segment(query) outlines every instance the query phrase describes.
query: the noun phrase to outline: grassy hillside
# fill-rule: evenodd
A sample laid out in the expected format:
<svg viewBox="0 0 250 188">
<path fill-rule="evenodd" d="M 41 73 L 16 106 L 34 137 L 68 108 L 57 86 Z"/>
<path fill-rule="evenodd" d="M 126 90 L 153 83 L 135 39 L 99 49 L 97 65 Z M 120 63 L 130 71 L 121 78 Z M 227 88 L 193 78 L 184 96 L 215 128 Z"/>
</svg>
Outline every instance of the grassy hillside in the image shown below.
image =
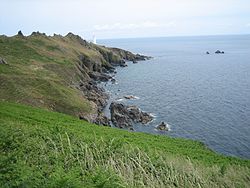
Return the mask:
<svg viewBox="0 0 250 188">
<path fill-rule="evenodd" d="M 36 32 L 31 35 L 26 37 L 18 35 L 12 37 L 0 36 L 0 58 L 5 60 L 8 64 L 0 64 L 0 99 L 13 102 L 27 104 L 77 116 L 79 114 L 84 113 L 89 114 L 96 110 L 94 103 L 89 101 L 84 92 L 85 89 L 79 90 L 78 86 L 82 83 L 86 84 L 91 80 L 88 73 L 96 71 L 100 72 L 111 68 L 111 63 L 116 64 L 122 61 L 127 56 L 132 59 L 138 57 L 129 52 L 121 50 L 124 54 L 119 54 L 119 51 L 89 43 L 82 39 L 78 36 L 71 33 L 63 37 L 59 35 L 49 36 Z"/>
<path fill-rule="evenodd" d="M 220 155 L 213 152 L 208 149 L 202 144 L 198 142 L 188 140 L 172 138 L 141 133 L 135 133 L 107 127 L 96 126 L 67 115 L 12 103 L 0 102 L 0 186 L 3 187 L 248 187 L 250 184 L 250 161 Z"/>
</svg>

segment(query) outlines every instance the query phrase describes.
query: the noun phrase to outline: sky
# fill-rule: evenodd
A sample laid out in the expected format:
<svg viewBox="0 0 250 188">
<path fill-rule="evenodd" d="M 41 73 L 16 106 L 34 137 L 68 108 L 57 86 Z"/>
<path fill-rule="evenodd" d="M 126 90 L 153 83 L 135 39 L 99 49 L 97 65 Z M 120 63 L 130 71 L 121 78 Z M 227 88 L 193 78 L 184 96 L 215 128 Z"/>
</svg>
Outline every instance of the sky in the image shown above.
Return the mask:
<svg viewBox="0 0 250 188">
<path fill-rule="evenodd" d="M 49 35 L 58 34 L 66 35 L 69 31 L 77 34 L 86 39 L 90 39 L 95 35 L 97 39 L 112 38 L 160 37 L 165 36 L 225 35 L 232 34 L 250 34 L 250 0 L 155 0 L 0 0 L 1 13 L 0 14 L 0 34 L 11 36 L 16 34 L 18 30 L 22 30 L 24 35 L 28 35 L 35 31 L 43 32 Z"/>
</svg>

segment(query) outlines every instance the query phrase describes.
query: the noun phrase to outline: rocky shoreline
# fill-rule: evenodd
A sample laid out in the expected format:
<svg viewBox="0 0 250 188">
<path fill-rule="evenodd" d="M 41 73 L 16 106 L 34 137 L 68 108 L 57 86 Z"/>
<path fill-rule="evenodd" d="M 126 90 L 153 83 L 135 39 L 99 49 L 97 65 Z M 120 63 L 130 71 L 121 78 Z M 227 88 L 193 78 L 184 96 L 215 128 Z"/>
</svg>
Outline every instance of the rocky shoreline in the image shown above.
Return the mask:
<svg viewBox="0 0 250 188">
<path fill-rule="evenodd" d="M 109 62 L 109 64 L 103 65 L 92 61 L 83 55 L 80 55 L 79 58 L 78 68 L 83 74 L 87 74 L 89 79 L 83 80 L 76 86 L 88 100 L 92 102 L 92 106 L 95 110 L 95 112 L 90 114 L 85 114 L 83 113 L 79 114 L 79 118 L 95 124 L 107 126 L 111 126 L 111 121 L 114 126 L 121 128 L 132 128 L 134 123 L 140 123 L 145 124 L 152 121 L 153 117 L 145 112 L 140 111 L 138 107 L 133 106 L 126 106 L 120 103 L 113 103 L 110 106 L 111 115 L 111 119 L 104 115 L 103 110 L 109 104 L 107 103 L 109 96 L 101 86 L 97 85 L 102 82 L 116 82 L 112 75 L 116 74 L 115 68 L 118 66 L 123 67 L 127 66 L 126 62 L 129 61 L 136 63 L 150 59 L 151 57 L 146 56 L 132 53 L 121 49 L 115 48 L 110 48 L 114 53 L 118 55 L 121 59 L 110 58 L 112 55 L 101 52 L 105 60 Z M 127 97 L 132 97 L 130 96 L 124 96 Z"/>
<path fill-rule="evenodd" d="M 102 82 L 107 82 L 116 83 L 114 76 L 117 72 L 115 70 L 117 66 L 126 67 L 128 61 L 132 62 L 133 64 L 138 63 L 141 61 L 149 60 L 151 57 L 146 56 L 137 54 L 135 55 L 130 52 L 121 49 L 115 48 L 111 48 L 121 59 L 117 61 L 109 58 L 105 59 L 109 62 L 109 65 L 102 65 L 96 64 L 85 57 L 83 55 L 79 56 L 80 63 L 78 64 L 78 68 L 85 74 L 87 69 L 88 81 L 82 81 L 77 87 L 89 101 L 91 101 L 95 110 L 95 113 L 87 114 L 79 113 L 79 118 L 98 125 L 109 126 L 113 125 L 114 127 L 131 130 L 134 130 L 133 126 L 138 123 L 144 125 L 145 125 L 152 121 L 154 118 L 151 114 L 141 111 L 139 107 L 126 105 L 120 102 L 112 101 L 109 107 L 111 117 L 109 119 L 104 113 L 104 108 L 106 108 L 108 104 L 109 96 L 101 86 L 98 84 Z M 156 130 L 161 131 L 170 131 L 168 125 L 163 122 L 161 124 L 156 126 Z M 132 95 L 125 95 L 123 98 L 130 100 L 138 98 Z M 106 54 L 101 54 L 105 57 L 109 57 Z"/>
</svg>

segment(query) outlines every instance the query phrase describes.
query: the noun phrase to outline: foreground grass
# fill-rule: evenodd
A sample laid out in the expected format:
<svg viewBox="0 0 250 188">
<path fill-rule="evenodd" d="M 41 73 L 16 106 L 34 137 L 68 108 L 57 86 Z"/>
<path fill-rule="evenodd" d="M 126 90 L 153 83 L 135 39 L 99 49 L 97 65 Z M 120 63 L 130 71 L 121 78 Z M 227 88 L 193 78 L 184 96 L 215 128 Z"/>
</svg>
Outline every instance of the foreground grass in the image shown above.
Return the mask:
<svg viewBox="0 0 250 188">
<path fill-rule="evenodd" d="M 4 102 L 0 102 L 0 187 L 248 187 L 250 183 L 250 161 L 229 157 L 219 155 L 209 150 L 201 143 L 188 140 L 171 138 L 140 133 L 136 133 L 105 127 L 101 127 L 87 123 L 66 115 L 47 111 L 26 106 Z"/>
</svg>

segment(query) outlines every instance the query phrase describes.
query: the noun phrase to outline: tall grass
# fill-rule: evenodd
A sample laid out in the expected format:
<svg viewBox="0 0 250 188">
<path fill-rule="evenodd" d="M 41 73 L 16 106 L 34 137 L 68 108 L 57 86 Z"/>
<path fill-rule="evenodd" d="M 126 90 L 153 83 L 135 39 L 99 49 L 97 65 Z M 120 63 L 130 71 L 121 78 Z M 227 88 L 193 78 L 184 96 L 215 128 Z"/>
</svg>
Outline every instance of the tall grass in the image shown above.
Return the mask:
<svg viewBox="0 0 250 188">
<path fill-rule="evenodd" d="M 109 141 L 105 141 L 102 139 L 96 139 L 90 143 L 83 142 L 80 140 L 72 139 L 66 132 L 63 134 L 59 134 L 52 138 L 47 137 L 46 142 L 40 146 L 40 152 L 44 157 L 42 163 L 48 164 L 52 157 L 58 161 L 63 161 L 62 165 L 65 171 L 70 171 L 77 166 L 83 178 L 82 185 L 89 183 L 89 185 L 95 184 L 96 186 L 107 187 L 240 187 L 248 187 L 247 182 L 244 182 L 244 179 L 249 181 L 249 171 L 247 168 L 236 166 L 231 166 L 225 170 L 217 166 L 207 167 L 192 163 L 189 159 L 186 159 L 167 156 L 160 153 L 156 152 L 154 156 L 150 156 L 136 147 L 134 147 L 129 144 L 119 143 L 119 140 L 113 139 Z M 235 168 L 240 173 L 235 172 Z M 45 155 L 49 153 L 51 155 Z"/>
<path fill-rule="evenodd" d="M 151 135 L 142 133 L 134 133 L 111 128 L 93 125 L 88 123 L 66 115 L 47 111 L 26 106 L 3 102 L 0 102 L 0 187 L 93 187 L 130 187 L 245 187 L 249 187 L 250 183 L 250 174 L 249 161 L 225 156 L 219 155 L 209 150 L 197 142 L 160 136 Z"/>
</svg>

